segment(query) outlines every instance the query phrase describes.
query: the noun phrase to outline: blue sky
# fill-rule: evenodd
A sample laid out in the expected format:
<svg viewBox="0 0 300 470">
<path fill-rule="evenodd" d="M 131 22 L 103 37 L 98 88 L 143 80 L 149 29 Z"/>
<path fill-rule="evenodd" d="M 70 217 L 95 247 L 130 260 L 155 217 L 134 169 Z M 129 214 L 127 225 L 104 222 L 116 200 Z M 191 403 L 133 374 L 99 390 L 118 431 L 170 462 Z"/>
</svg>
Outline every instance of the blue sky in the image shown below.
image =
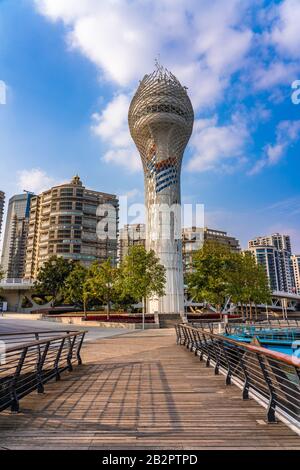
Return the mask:
<svg viewBox="0 0 300 470">
<path fill-rule="evenodd" d="M 240 239 L 244 247 L 250 237 L 276 231 L 290 233 L 295 251 L 300 251 L 300 187 L 299 183 L 300 123 L 300 106 L 291 102 L 291 83 L 300 78 L 300 0 L 267 1 L 256 0 L 0 0 L 0 79 L 7 85 L 7 103 L 0 106 L 0 154 L 1 188 L 8 196 L 26 189 L 38 192 L 70 178 L 77 172 L 89 188 L 130 196 L 130 202 L 143 202 L 143 179 L 138 155 L 128 133 L 127 120 L 128 105 L 140 78 L 154 69 L 154 58 L 160 55 L 161 62 L 174 73 L 188 90 L 194 106 L 196 118 L 193 136 L 185 155 L 182 178 L 182 202 L 205 204 L 206 225 L 225 230 Z"/>
</svg>

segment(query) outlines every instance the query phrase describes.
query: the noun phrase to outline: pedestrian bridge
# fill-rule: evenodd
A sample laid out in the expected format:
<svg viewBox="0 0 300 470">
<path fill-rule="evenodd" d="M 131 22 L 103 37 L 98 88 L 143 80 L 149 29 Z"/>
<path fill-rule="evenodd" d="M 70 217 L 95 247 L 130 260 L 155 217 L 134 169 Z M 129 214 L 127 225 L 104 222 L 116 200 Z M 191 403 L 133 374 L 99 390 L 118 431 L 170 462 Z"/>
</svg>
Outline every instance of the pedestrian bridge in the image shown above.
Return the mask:
<svg viewBox="0 0 300 470">
<path fill-rule="evenodd" d="M 8 306 L 8 311 L 13 312 L 21 312 L 25 313 L 37 310 L 41 308 L 41 305 L 38 305 L 32 298 L 34 283 L 34 281 L 30 279 L 8 278 L 0 281 L 0 296 L 7 302 Z M 22 308 L 23 299 L 27 299 L 31 305 L 29 308 Z M 43 307 L 47 307 L 51 305 L 48 303 L 43 305 Z"/>
</svg>

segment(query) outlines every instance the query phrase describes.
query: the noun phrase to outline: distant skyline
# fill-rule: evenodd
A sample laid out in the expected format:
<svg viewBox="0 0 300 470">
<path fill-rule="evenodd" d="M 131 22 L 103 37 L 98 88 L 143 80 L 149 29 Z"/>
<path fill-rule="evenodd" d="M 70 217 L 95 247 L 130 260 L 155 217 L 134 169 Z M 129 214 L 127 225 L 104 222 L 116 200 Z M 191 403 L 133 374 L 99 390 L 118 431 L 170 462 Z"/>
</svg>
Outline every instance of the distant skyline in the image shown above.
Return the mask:
<svg viewBox="0 0 300 470">
<path fill-rule="evenodd" d="M 56 184 L 69 180 L 77 172 L 87 187 L 101 191 L 130 196 L 130 202 L 143 202 L 143 177 L 138 153 L 129 135 L 127 117 L 129 103 L 140 79 L 153 70 L 155 56 L 188 87 L 196 115 L 194 132 L 183 161 L 182 184 L 182 203 L 205 204 L 206 216 L 205 225 L 226 231 L 239 239 L 245 249 L 248 239 L 276 232 L 290 234 L 294 253 L 300 253 L 300 160 L 300 106 L 291 103 L 292 83 L 300 78 L 300 2 L 296 0 L 143 0 L 0 0 L 0 80 L 6 84 L 6 104 L 0 104 L 0 189 L 6 192 L 6 206 L 10 196 L 25 189 L 38 193 Z"/>
</svg>

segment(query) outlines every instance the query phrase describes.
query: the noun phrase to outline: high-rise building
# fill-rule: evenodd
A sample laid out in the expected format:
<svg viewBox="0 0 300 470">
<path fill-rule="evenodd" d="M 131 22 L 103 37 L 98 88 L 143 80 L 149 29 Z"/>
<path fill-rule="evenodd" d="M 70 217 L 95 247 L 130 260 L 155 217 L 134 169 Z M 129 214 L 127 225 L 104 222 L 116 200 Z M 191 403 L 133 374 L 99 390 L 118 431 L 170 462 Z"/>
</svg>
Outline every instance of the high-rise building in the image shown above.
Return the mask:
<svg viewBox="0 0 300 470">
<path fill-rule="evenodd" d="M 225 231 L 218 230 L 205 227 L 204 230 L 204 240 L 209 240 L 217 242 L 228 247 L 233 252 L 240 252 L 241 250 L 239 242 L 239 240 L 227 234 L 227 232 Z"/>
<path fill-rule="evenodd" d="M 5 197 L 5 193 L 2 191 L 0 191 L 0 236 L 1 238 L 2 229 L 3 217 L 4 209 Z"/>
<path fill-rule="evenodd" d="M 145 224 L 128 224 L 121 228 L 119 232 L 118 249 L 118 259 L 120 263 L 124 260 L 125 256 L 128 254 L 129 248 L 136 245 L 140 245 L 145 247 L 146 243 L 146 229 Z"/>
<path fill-rule="evenodd" d="M 293 268 L 295 285 L 295 290 L 298 295 L 300 295 L 300 255 L 292 255 L 291 258 L 291 260 Z"/>
<path fill-rule="evenodd" d="M 266 236 L 260 236 L 253 239 L 248 242 L 248 247 L 250 248 L 256 246 L 274 246 L 279 250 L 285 250 L 290 253 L 292 252 L 291 245 L 290 236 L 288 235 L 284 235 L 277 233 L 274 234 Z"/>
<path fill-rule="evenodd" d="M 289 236 L 276 233 L 268 236 L 256 237 L 248 242 L 248 248 L 255 256 L 257 261 L 265 267 L 268 276 L 271 289 L 284 292 L 293 293 L 295 290 L 295 284 L 293 268 L 291 257 L 291 242 Z"/>
<path fill-rule="evenodd" d="M 192 132 L 194 119 L 193 107 L 187 93 L 187 89 L 181 85 L 174 75 L 157 64 L 157 70 L 143 78 L 131 103 L 129 111 L 129 124 L 131 135 L 139 151 L 142 161 L 144 171 L 145 193 L 145 202 L 147 210 L 146 227 L 146 240 L 147 250 L 152 248 L 166 269 L 166 276 L 165 295 L 159 299 L 149 299 L 147 307 L 148 312 L 173 313 L 184 313 L 184 294 L 183 281 L 180 206 L 181 201 L 180 188 L 181 165 L 184 151 Z"/>
<path fill-rule="evenodd" d="M 84 265 L 88 266 L 95 260 L 103 261 L 110 258 L 114 264 L 117 260 L 118 201 L 117 196 L 87 189 L 83 185 L 80 179 L 77 175 L 69 183 L 54 187 L 31 199 L 27 247 L 25 278 L 36 278 L 40 268 L 50 257 L 55 255 L 68 259 L 80 261 Z"/>
<path fill-rule="evenodd" d="M 33 195 L 29 193 L 19 195 L 15 195 L 9 200 L 7 216 L 5 229 L 1 263 L 3 269 L 5 273 L 6 278 L 22 278 L 24 274 L 26 247 L 30 206 L 30 201 Z"/>
<path fill-rule="evenodd" d="M 183 228 L 182 233 L 182 239 L 183 261 L 184 272 L 188 271 L 192 265 L 192 261 L 193 253 L 197 250 L 201 249 L 203 245 L 204 241 L 210 240 L 221 244 L 229 247 L 232 252 L 240 252 L 240 248 L 239 241 L 235 238 L 227 234 L 227 232 L 213 229 L 206 227 L 191 227 L 187 228 Z"/>
</svg>

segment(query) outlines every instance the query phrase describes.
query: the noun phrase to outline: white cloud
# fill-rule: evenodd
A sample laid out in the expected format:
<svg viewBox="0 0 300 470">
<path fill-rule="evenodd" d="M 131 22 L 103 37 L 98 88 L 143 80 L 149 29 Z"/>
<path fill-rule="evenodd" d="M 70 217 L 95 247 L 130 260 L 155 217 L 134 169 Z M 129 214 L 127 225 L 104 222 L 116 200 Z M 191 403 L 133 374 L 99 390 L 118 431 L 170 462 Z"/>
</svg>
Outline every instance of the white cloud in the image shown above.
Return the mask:
<svg viewBox="0 0 300 470">
<path fill-rule="evenodd" d="M 124 94 L 119 94 L 114 97 L 112 101 L 108 103 L 108 104 L 101 114 L 95 113 L 93 116 L 95 123 L 92 127 L 95 134 L 101 137 L 104 142 L 110 143 L 118 147 L 125 147 L 130 145 L 131 139 L 129 132 L 127 119 L 130 102 L 130 97 Z"/>
<path fill-rule="evenodd" d="M 245 58 L 251 46 L 253 34 L 249 26 L 241 27 L 241 22 L 251 5 L 251 0 L 227 0 L 223 2 L 215 0 L 128 0 L 41 0 L 34 0 L 38 10 L 53 21 L 62 20 L 67 26 L 69 45 L 79 50 L 97 66 L 102 76 L 120 86 L 125 87 L 134 84 L 153 68 L 153 60 L 160 52 L 163 63 L 176 72 L 181 81 L 188 80 L 185 85 L 189 86 L 192 96 L 196 96 L 195 106 L 214 104 L 220 100 L 222 91 L 229 83 L 231 74 L 243 67 Z M 207 89 L 209 97 L 205 97 Z"/>
<path fill-rule="evenodd" d="M 93 115 L 94 123 L 92 127 L 93 132 L 101 138 L 108 146 L 108 151 L 103 155 L 103 160 L 108 163 L 112 163 L 124 167 L 130 171 L 139 171 L 141 168 L 141 161 L 137 150 L 130 136 L 128 125 L 128 110 L 130 102 L 129 96 L 124 94 L 120 94 L 115 96 L 111 102 L 103 109 L 102 113 L 97 113 Z"/>
<path fill-rule="evenodd" d="M 300 39 L 300 4 L 299 0 L 284 0 L 278 7 L 278 15 L 277 20 L 271 32 L 271 39 L 280 53 L 284 56 L 288 55 L 295 59 L 300 59 L 300 53 L 299 47 Z"/>
<path fill-rule="evenodd" d="M 35 194 L 39 194 L 44 191 L 56 185 L 64 183 L 62 181 L 58 181 L 51 177 L 46 174 L 46 172 L 38 168 L 34 168 L 29 170 L 22 170 L 18 172 L 17 177 L 17 188 L 19 192 L 24 190 L 34 192 Z"/>
<path fill-rule="evenodd" d="M 278 125 L 276 131 L 276 139 L 274 144 L 267 144 L 264 150 L 264 154 L 262 158 L 258 160 L 251 170 L 249 172 L 250 176 L 258 173 L 265 167 L 269 166 L 273 166 L 279 163 L 286 154 L 288 148 L 300 139 L 300 119 L 295 121 L 281 121 Z"/>
<path fill-rule="evenodd" d="M 267 65 L 261 65 L 255 68 L 253 74 L 253 80 L 254 88 L 258 90 L 270 90 L 276 86 L 280 85 L 291 84 L 297 77 L 297 75 L 300 70 L 300 65 L 293 63 L 285 63 L 277 60 Z"/>
<path fill-rule="evenodd" d="M 133 172 L 141 170 L 141 162 L 137 150 L 129 148 L 119 148 L 121 149 L 115 148 L 117 149 L 112 149 L 105 153 L 103 160 L 108 163 L 112 163 L 115 165 L 123 167 Z"/>
<path fill-rule="evenodd" d="M 228 99 L 238 101 L 236 90 L 245 95 L 268 90 L 273 101 L 280 99 L 280 87 L 291 83 L 300 72 L 299 57 L 300 25 L 300 0 L 286 0 L 266 4 L 261 0 L 139 0 L 33 0 L 39 12 L 54 22 L 61 21 L 65 26 L 68 47 L 78 50 L 96 66 L 101 80 L 107 80 L 114 85 L 115 94 L 104 110 L 94 114 L 93 132 L 109 147 L 102 158 L 105 162 L 119 165 L 132 171 L 138 171 L 141 167 L 139 156 L 129 136 L 127 120 L 127 112 L 133 89 L 137 86 L 138 80 L 153 69 L 154 58 L 160 54 L 162 63 L 174 72 L 183 85 L 187 86 L 196 112 L 214 112 L 219 105 Z M 193 153 L 188 166 L 190 170 L 202 171 L 219 168 L 223 170 L 229 170 L 245 161 L 245 147 L 251 135 L 245 120 L 232 122 L 227 125 L 210 124 L 205 120 L 197 120 L 191 144 Z M 265 157 L 257 162 L 255 172 L 281 159 L 287 146 L 279 142 L 265 148 Z M 235 89 L 230 89 L 235 80 Z M 240 83 L 236 81 L 237 76 L 241 78 Z"/>
<path fill-rule="evenodd" d="M 121 196 L 124 196 L 128 198 L 130 200 L 136 199 L 141 197 L 142 195 L 141 191 L 137 188 L 133 188 L 133 189 L 127 191 Z"/>
<path fill-rule="evenodd" d="M 191 141 L 192 156 L 187 166 L 188 170 L 201 172 L 211 170 L 231 171 L 233 168 L 238 166 L 246 160 L 245 155 L 245 146 L 249 139 L 248 131 L 245 125 L 242 121 L 238 122 L 233 118 L 232 122 L 227 125 L 219 126 L 217 122 L 217 116 L 209 119 L 200 119 L 195 122 L 194 131 Z"/>
</svg>

